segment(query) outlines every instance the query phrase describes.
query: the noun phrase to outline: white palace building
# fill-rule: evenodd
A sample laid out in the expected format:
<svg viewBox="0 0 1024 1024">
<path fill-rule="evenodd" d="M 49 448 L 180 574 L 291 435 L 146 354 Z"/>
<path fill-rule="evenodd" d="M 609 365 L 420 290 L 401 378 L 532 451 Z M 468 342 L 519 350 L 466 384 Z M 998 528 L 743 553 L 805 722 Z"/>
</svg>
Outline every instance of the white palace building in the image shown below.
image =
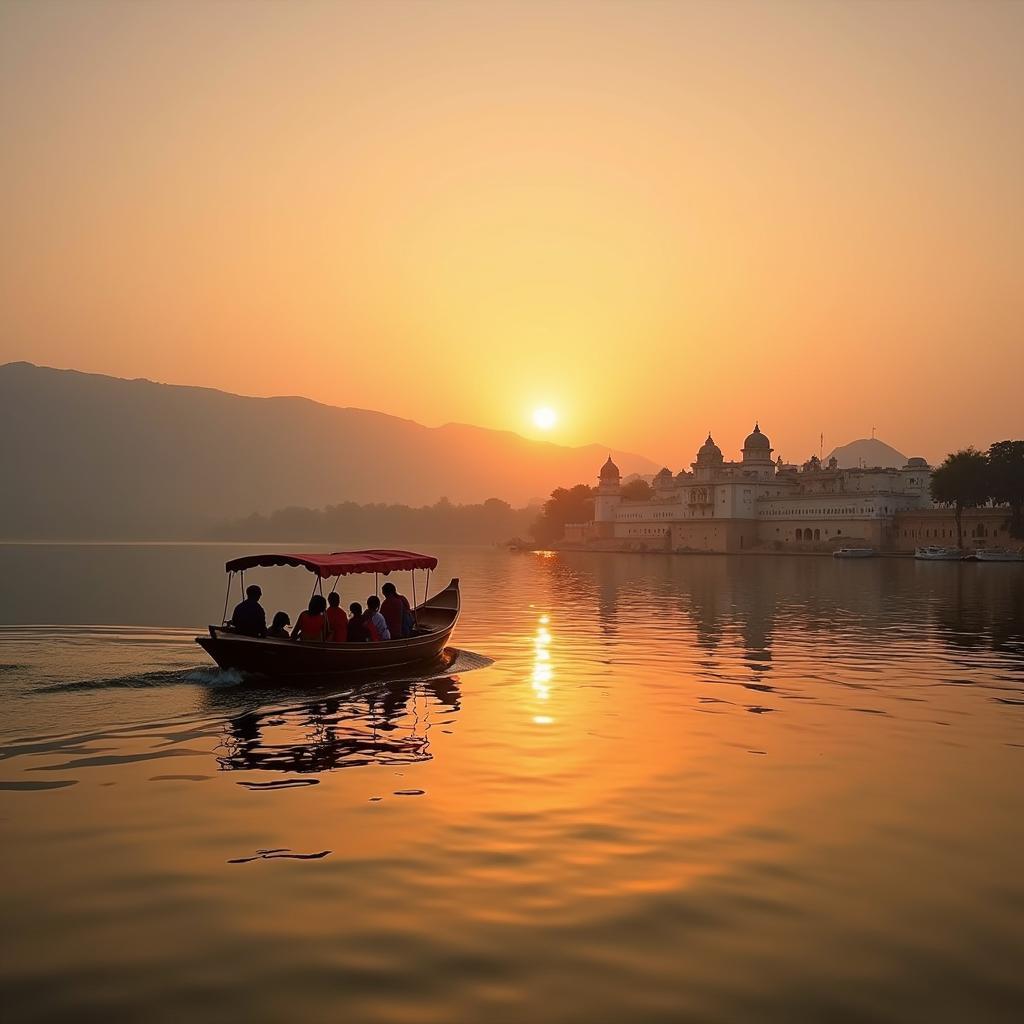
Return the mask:
<svg viewBox="0 0 1024 1024">
<path fill-rule="evenodd" d="M 677 551 L 737 551 L 756 548 L 833 548 L 849 543 L 884 549 L 911 546 L 924 536 L 918 528 L 913 538 L 900 524 L 897 514 L 934 509 L 929 492 L 931 468 L 923 458 L 910 458 L 903 468 L 840 469 L 833 458 L 824 466 L 816 456 L 800 466 L 773 459 L 770 441 L 757 424 L 745 440 L 740 461 L 727 461 L 709 434 L 689 469 L 674 474 L 666 467 L 654 477 L 650 499 L 635 501 L 623 496 L 619 470 L 610 459 L 601 467 L 593 522 L 566 526 L 566 541 L 598 546 Z"/>
</svg>

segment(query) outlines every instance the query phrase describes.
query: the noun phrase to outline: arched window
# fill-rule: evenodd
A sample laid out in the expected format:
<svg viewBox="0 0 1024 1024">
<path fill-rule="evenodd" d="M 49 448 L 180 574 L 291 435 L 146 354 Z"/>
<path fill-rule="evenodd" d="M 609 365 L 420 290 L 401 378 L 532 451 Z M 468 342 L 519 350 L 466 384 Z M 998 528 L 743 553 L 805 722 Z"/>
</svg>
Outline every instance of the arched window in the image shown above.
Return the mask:
<svg viewBox="0 0 1024 1024">
<path fill-rule="evenodd" d="M 798 528 L 795 533 L 795 538 L 797 542 L 801 542 L 803 537 L 803 533 L 802 529 Z"/>
<path fill-rule="evenodd" d="M 816 541 L 820 540 L 820 530 L 815 528 L 814 533 L 814 540 Z"/>
</svg>

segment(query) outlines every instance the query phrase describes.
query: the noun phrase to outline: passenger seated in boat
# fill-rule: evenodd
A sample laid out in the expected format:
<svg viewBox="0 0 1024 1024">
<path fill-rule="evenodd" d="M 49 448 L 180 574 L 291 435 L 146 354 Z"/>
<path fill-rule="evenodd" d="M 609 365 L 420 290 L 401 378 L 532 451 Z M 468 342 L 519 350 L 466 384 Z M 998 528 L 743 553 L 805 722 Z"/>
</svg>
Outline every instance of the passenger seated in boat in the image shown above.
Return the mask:
<svg viewBox="0 0 1024 1024">
<path fill-rule="evenodd" d="M 357 602 L 353 602 L 350 606 L 349 611 L 351 612 L 347 627 L 347 639 L 349 643 L 358 642 L 367 642 L 369 639 L 369 634 L 363 622 L 363 610 L 361 604 Z"/>
<path fill-rule="evenodd" d="M 405 596 L 398 593 L 394 583 L 388 582 L 383 585 L 382 590 L 384 597 L 380 610 L 385 619 L 391 638 L 405 638 L 411 636 L 414 628 L 414 619 L 409 602 Z"/>
<path fill-rule="evenodd" d="M 245 635 L 257 637 L 265 637 L 267 630 L 265 612 L 259 602 L 262 596 L 261 588 L 254 584 L 246 588 L 246 598 L 235 607 L 230 622 L 235 631 Z"/>
<path fill-rule="evenodd" d="M 327 638 L 329 642 L 336 643 L 346 642 L 348 620 L 344 611 L 340 606 L 340 595 L 335 591 L 327 595 L 328 607 L 326 612 L 327 622 Z"/>
<path fill-rule="evenodd" d="M 278 611 L 274 616 L 271 626 L 267 632 L 267 636 L 272 638 L 285 639 L 289 639 L 289 633 L 287 628 L 290 624 L 290 619 L 286 612 Z"/>
<path fill-rule="evenodd" d="M 386 641 L 392 639 L 387 623 L 380 611 L 380 600 L 376 595 L 372 595 L 367 598 L 367 610 L 363 617 L 363 622 L 369 633 L 370 642 Z"/>
<path fill-rule="evenodd" d="M 308 610 L 301 612 L 292 633 L 291 639 L 305 641 L 322 642 L 325 638 L 327 630 L 327 620 L 326 613 L 327 603 L 323 595 L 317 594 L 310 599 Z"/>
</svg>

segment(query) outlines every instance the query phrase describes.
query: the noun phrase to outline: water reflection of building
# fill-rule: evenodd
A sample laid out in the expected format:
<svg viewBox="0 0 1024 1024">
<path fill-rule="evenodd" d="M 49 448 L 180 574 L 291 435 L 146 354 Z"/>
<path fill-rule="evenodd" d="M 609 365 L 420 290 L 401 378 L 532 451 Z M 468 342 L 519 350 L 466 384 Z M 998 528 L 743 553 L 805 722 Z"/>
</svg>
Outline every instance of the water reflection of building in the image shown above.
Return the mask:
<svg viewBox="0 0 1024 1024">
<path fill-rule="evenodd" d="M 628 644 L 676 636 L 680 643 L 694 643 L 712 657 L 722 644 L 740 641 L 752 670 L 769 671 L 779 633 L 793 641 L 821 643 L 824 657 L 839 631 L 847 638 L 859 634 L 872 649 L 882 651 L 888 640 L 933 630 L 937 639 L 954 646 L 977 646 L 1024 653 L 1024 575 L 1015 564 L 928 563 L 899 559 L 866 562 L 811 558 L 728 559 L 714 556 L 680 558 L 647 554 L 603 556 L 568 551 L 561 554 L 560 580 L 570 576 L 575 580 L 570 603 L 574 622 L 599 624 L 606 642 Z"/>
<path fill-rule="evenodd" d="M 290 708 L 246 713 L 229 719 L 218 762 L 225 770 L 261 770 L 308 773 L 372 764 L 394 764 L 427 760 L 431 758 L 429 733 L 432 713 L 458 711 L 461 703 L 458 677 L 448 677 L 427 682 L 392 684 L 364 689 L 349 695 L 331 697 Z"/>
<path fill-rule="evenodd" d="M 918 585 L 931 596 L 932 620 L 938 634 L 946 644 L 959 648 L 991 649 L 1018 655 L 1024 672 L 1024 574 L 1011 564 L 946 564 L 954 571 L 943 574 L 928 571 L 934 567 L 927 563 L 914 563 L 914 570 Z M 988 570 L 997 567 L 1004 571 L 994 573 Z"/>
</svg>

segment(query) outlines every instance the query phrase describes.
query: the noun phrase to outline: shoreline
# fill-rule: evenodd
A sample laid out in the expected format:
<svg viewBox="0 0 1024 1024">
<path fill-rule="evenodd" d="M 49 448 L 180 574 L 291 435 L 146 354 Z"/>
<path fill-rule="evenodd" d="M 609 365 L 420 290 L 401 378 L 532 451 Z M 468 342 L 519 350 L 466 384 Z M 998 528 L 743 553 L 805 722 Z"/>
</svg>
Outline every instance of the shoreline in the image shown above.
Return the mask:
<svg viewBox="0 0 1024 1024">
<path fill-rule="evenodd" d="M 539 547 L 530 550 L 536 551 L 547 550 L 562 553 L 625 554 L 633 555 L 688 556 L 765 557 L 807 557 L 834 558 L 834 553 L 830 551 L 782 550 L 749 549 L 733 551 L 706 551 L 690 549 L 669 550 L 663 549 L 635 549 L 627 547 L 602 547 L 566 544 L 554 544 L 547 547 Z M 876 551 L 870 558 L 911 559 L 915 557 L 915 551 Z M 855 562 L 859 559 L 843 559 Z"/>
</svg>

